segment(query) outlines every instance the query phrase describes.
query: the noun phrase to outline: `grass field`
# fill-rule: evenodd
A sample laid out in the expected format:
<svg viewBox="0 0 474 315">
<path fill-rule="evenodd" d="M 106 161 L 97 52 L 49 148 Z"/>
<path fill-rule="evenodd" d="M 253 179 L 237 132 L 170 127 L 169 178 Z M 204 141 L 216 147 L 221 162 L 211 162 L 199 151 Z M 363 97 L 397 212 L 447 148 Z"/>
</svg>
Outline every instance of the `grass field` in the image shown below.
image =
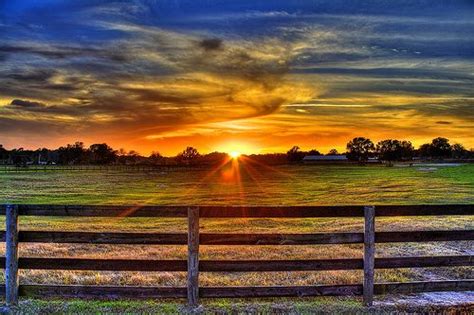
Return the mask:
<svg viewBox="0 0 474 315">
<path fill-rule="evenodd" d="M 239 172 L 231 168 L 212 172 L 201 170 L 172 170 L 152 172 L 94 171 L 49 171 L 8 173 L 0 174 L 0 202 L 59 204 L 164 204 L 249 205 L 354 204 L 367 204 L 474 203 L 474 165 L 438 167 L 426 170 L 419 167 L 297 166 L 288 166 L 269 169 L 265 167 L 246 169 L 242 165 Z M 186 220 L 165 218 L 148 219 L 134 218 L 52 218 L 22 217 L 19 223 L 22 230 L 110 231 L 185 232 Z M 351 232 L 362 231 L 362 219 L 266 219 L 202 219 L 201 227 L 202 232 L 217 232 L 304 233 L 337 231 Z M 145 246 L 70 244 L 24 244 L 20 248 L 20 255 L 34 257 L 70 257 L 176 259 L 186 259 L 186 248 L 182 246 Z M 362 257 L 362 245 L 334 245 L 292 246 L 201 246 L 200 259 L 314 259 Z M 185 273 L 65 271 L 51 271 L 21 271 L 21 283 L 46 283 L 181 286 L 185 283 Z M 202 273 L 200 279 L 202 285 L 296 285 L 362 283 L 362 271 L 323 271 L 314 272 Z M 377 257 L 426 255 L 474 255 L 473 242 L 442 242 L 431 243 L 379 244 L 376 253 Z M 377 218 L 377 231 L 445 229 L 474 229 L 472 217 L 421 217 L 417 218 Z M 474 278 L 473 268 L 426 268 L 419 269 L 376 270 L 376 282 L 388 281 L 463 279 Z M 41 307 L 41 302 L 28 301 L 25 307 Z M 350 310 L 354 299 L 340 302 Z M 231 309 L 233 304 L 229 302 L 223 309 Z M 468 302 L 474 302 L 474 296 L 470 295 Z M 74 309 L 75 304 L 67 304 Z"/>
<path fill-rule="evenodd" d="M 60 204 L 216 204 L 220 205 L 259 204 L 270 205 L 333 204 L 362 204 L 381 203 L 388 204 L 453 203 L 474 203 L 474 164 L 456 166 L 426 167 L 340 166 L 336 165 L 318 166 L 292 166 L 264 167 L 242 162 L 238 167 L 225 167 L 218 170 L 180 170 L 180 169 L 143 172 L 112 170 L 94 171 L 49 171 L 0 173 L 0 202 L 9 202 Z"/>
</svg>

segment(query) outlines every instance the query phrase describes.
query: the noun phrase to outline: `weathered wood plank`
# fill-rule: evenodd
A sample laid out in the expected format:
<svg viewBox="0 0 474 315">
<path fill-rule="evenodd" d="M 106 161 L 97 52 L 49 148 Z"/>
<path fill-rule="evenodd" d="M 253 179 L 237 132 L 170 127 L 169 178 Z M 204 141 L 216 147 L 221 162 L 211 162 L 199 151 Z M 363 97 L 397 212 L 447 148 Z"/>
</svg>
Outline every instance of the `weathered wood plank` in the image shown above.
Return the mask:
<svg viewBox="0 0 474 315">
<path fill-rule="evenodd" d="M 450 241 L 474 240 L 474 230 L 440 230 L 436 231 L 420 231 L 390 232 L 375 232 L 375 242 L 378 243 L 406 242 L 427 242 Z"/>
<path fill-rule="evenodd" d="M 364 256 L 363 260 L 364 266 L 363 298 L 363 302 L 365 306 L 372 306 L 373 302 L 374 283 L 375 245 L 375 207 L 371 206 L 366 206 L 364 209 L 365 218 L 364 223 Z"/>
<path fill-rule="evenodd" d="M 142 244 L 183 245 L 187 244 L 187 233 L 145 233 L 123 232 L 89 232 L 71 231 L 67 232 L 53 231 L 19 231 L 19 242 L 61 243 L 81 243 L 104 244 Z M 325 244 L 348 244 L 363 243 L 363 233 L 326 233 L 304 234 L 272 234 L 268 233 L 256 234 L 207 233 L 200 233 L 200 245 L 302 245 Z M 449 241 L 474 240 L 474 230 L 444 230 L 442 231 L 416 231 L 394 232 L 375 232 L 375 243 L 416 242 L 428 242 Z M 0 241 L 5 242 L 5 231 L 0 231 Z"/>
<path fill-rule="evenodd" d="M 184 287 L 144 287 L 122 286 L 92 286 L 70 285 L 20 285 L 19 291 L 20 296 L 33 297 L 54 297 L 77 298 L 96 298 L 100 299 L 129 298 L 133 299 L 150 298 L 185 298 L 188 290 Z M 363 287 L 359 284 L 349 284 L 345 285 L 290 286 L 252 287 L 201 287 L 200 297 L 207 298 L 235 298 L 258 297 L 293 297 L 316 296 L 354 296 L 363 294 Z M 448 291 L 474 291 L 474 280 L 450 280 L 446 281 L 412 282 L 402 283 L 379 283 L 374 285 L 374 291 L 375 295 L 416 293 L 425 292 Z M 0 295 L 5 295 L 4 290 L 0 289 Z"/>
<path fill-rule="evenodd" d="M 344 244 L 363 243 L 363 233 L 327 233 L 305 234 L 232 234 L 210 233 L 202 233 L 200 236 L 200 244 L 205 245 L 301 245 L 324 244 Z"/>
<path fill-rule="evenodd" d="M 211 218 L 220 218 L 243 217 L 253 218 L 270 217 L 304 218 L 311 217 L 363 217 L 363 206 L 200 206 L 200 217 Z"/>
<path fill-rule="evenodd" d="M 135 205 L 125 206 L 103 205 L 30 205 L 18 205 L 20 215 L 45 216 L 76 216 L 80 217 L 84 216 L 89 217 L 187 217 L 187 206 L 149 206 Z M 0 205 L 0 215 L 4 213 L 5 209 L 4 205 Z"/>
<path fill-rule="evenodd" d="M 92 286 L 70 285 L 20 285 L 20 295 L 30 297 L 54 297 L 77 298 L 87 298 L 108 299 L 106 300 L 123 298 L 138 299 L 161 298 L 186 298 L 186 288 L 182 287 L 144 287 L 122 286 Z"/>
<path fill-rule="evenodd" d="M 33 258 L 19 257 L 19 269 L 33 269 L 56 270 L 88 270 L 111 271 L 154 271 L 183 272 L 187 271 L 186 260 L 150 260 L 128 259 L 99 259 L 77 258 Z"/>
<path fill-rule="evenodd" d="M 20 285 L 20 295 L 27 297 L 52 297 L 114 299 L 123 298 L 139 299 L 146 298 L 182 298 L 186 297 L 186 288 L 182 287 L 144 287 L 122 286 L 92 286 L 70 285 Z M 220 298 L 224 297 L 231 298 L 260 297 L 294 297 L 317 296 L 342 296 L 361 295 L 362 291 L 362 285 L 353 284 L 349 285 L 329 285 L 307 286 L 284 286 L 262 287 L 200 287 L 200 298 Z"/>
<path fill-rule="evenodd" d="M 474 280 L 471 279 L 467 280 L 458 280 L 436 281 L 419 282 L 397 283 L 381 283 L 375 285 L 375 294 L 379 295 L 392 294 L 404 294 L 424 292 L 431 292 L 454 291 L 474 291 Z"/>
<path fill-rule="evenodd" d="M 11 205 L 6 207 L 6 226 L 5 271 L 5 288 L 6 302 L 7 308 L 18 304 L 19 289 L 19 282 L 18 271 L 19 267 L 18 254 L 19 249 L 18 244 L 18 206 Z"/>
<path fill-rule="evenodd" d="M 187 260 L 169 260 L 105 259 L 73 258 L 41 258 L 19 257 L 19 269 L 71 270 L 150 271 L 187 271 Z M 355 259 L 328 259 L 306 260 L 205 260 L 199 260 L 199 271 L 204 272 L 248 272 L 299 271 L 338 270 L 354 270 L 363 269 L 363 259 L 353 258 Z M 463 256 L 432 256 L 410 257 L 376 258 L 374 264 L 376 269 L 404 268 L 474 266 L 474 257 L 470 255 Z M 5 257 L 0 257 L 0 269 L 5 267 Z"/>
<path fill-rule="evenodd" d="M 452 204 L 448 205 L 377 205 L 375 215 L 378 216 L 433 216 L 456 215 L 474 215 L 474 204 L 469 204 L 461 205 Z"/>
<path fill-rule="evenodd" d="M 20 215 L 55 216 L 73 216 L 122 217 L 187 217 L 187 206 L 157 206 L 135 205 L 126 206 L 98 205 L 83 206 L 71 205 L 18 205 L 19 209 Z M 200 217 L 207 217 L 224 218 L 235 217 L 289 217 L 293 218 L 302 217 L 363 217 L 363 206 L 351 205 L 347 206 L 200 206 Z M 377 206 L 376 216 L 424 216 L 428 215 L 432 216 L 445 215 L 474 215 L 474 205 L 469 204 L 461 205 L 452 205 L 383 205 Z M 4 215 L 6 210 L 6 205 L 0 205 L 0 215 Z"/>
<path fill-rule="evenodd" d="M 20 215 L 51 216 L 81 216 L 104 217 L 186 217 L 188 206 L 152 206 L 132 205 L 128 206 L 96 205 L 19 205 Z M 218 218 L 241 217 L 350 217 L 363 216 L 363 206 L 201 206 L 200 209 L 200 217 L 213 217 Z M 0 215 L 5 214 L 5 205 L 0 205 Z"/>
<path fill-rule="evenodd" d="M 348 270 L 363 269 L 363 263 L 362 259 L 319 259 L 317 260 L 242 260 L 238 261 L 230 260 L 200 260 L 200 271 L 205 272 L 257 272 L 290 271 L 307 271 L 330 270 Z"/>
<path fill-rule="evenodd" d="M 318 296 L 343 296 L 362 295 L 362 285 L 352 284 L 347 285 L 327 285 L 305 286 L 282 286 L 260 287 L 201 287 L 201 297 L 206 298 L 238 298 L 261 297 L 295 297 Z"/>
<path fill-rule="evenodd" d="M 188 305 L 191 307 L 197 307 L 199 303 L 199 218 L 200 212 L 198 207 L 190 207 L 188 210 L 188 248 L 187 271 L 187 293 Z"/>
<path fill-rule="evenodd" d="M 474 266 L 474 256 L 470 255 L 465 255 L 461 256 L 435 256 L 413 257 L 404 257 L 382 258 L 375 258 L 375 268 L 380 269 L 404 268 L 427 267 L 435 267 L 458 266 Z"/>
<path fill-rule="evenodd" d="M 53 243 L 79 243 L 102 244 L 144 244 L 179 245 L 183 245 L 187 244 L 187 235 L 184 233 L 143 233 L 121 232 L 102 232 L 98 233 L 94 232 L 72 232 L 40 231 L 20 231 L 19 236 L 20 242 Z"/>
<path fill-rule="evenodd" d="M 77 258 L 31 258 L 21 257 L 19 260 L 19 269 L 69 270 L 88 270 L 111 271 L 165 271 L 172 272 L 187 271 L 187 260 L 143 260 L 133 259 L 129 260 L 121 259 L 99 259 Z M 242 260 L 238 261 L 228 260 L 203 260 L 199 261 L 199 271 L 204 272 L 224 272 L 289 271 L 345 270 L 354 270 L 363 268 L 363 263 L 362 259 L 321 259 L 319 260 Z M 0 268 L 5 265 L 5 259 L 0 257 Z"/>
</svg>

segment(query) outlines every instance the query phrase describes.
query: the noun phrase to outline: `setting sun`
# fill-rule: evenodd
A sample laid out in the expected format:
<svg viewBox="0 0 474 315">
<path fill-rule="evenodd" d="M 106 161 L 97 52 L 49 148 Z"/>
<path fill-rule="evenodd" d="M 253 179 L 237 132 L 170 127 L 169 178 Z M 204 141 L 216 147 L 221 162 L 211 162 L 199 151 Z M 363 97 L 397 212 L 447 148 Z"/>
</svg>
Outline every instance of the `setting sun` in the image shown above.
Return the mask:
<svg viewBox="0 0 474 315">
<path fill-rule="evenodd" d="M 229 154 L 232 159 L 238 159 L 241 154 L 240 152 L 236 151 L 231 151 Z"/>
</svg>

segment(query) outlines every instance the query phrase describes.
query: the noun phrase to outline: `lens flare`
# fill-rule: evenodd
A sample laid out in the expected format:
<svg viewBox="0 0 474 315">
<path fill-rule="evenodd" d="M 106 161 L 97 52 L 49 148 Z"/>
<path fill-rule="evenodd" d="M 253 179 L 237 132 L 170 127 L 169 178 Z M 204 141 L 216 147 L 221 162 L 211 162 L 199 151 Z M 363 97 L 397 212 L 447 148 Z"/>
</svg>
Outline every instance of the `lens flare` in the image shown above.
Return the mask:
<svg viewBox="0 0 474 315">
<path fill-rule="evenodd" d="M 240 157 L 241 153 L 237 151 L 231 151 L 229 154 L 232 159 L 238 159 Z"/>
</svg>

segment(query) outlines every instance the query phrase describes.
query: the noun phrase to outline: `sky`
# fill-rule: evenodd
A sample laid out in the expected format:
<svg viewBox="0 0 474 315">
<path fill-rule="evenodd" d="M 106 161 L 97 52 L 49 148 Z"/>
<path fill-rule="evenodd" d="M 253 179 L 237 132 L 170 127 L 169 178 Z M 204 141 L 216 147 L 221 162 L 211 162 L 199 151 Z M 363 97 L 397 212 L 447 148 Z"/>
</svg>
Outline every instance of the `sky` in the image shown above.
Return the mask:
<svg viewBox="0 0 474 315">
<path fill-rule="evenodd" d="M 80 140 L 88 144 L 106 142 L 116 148 L 132 149 L 146 155 L 154 150 L 171 156 L 191 144 L 201 152 L 222 151 L 239 151 L 246 153 L 285 152 L 293 145 L 325 152 L 332 148 L 344 150 L 347 141 L 357 136 L 365 136 L 377 141 L 389 138 L 406 139 L 418 145 L 442 135 L 469 148 L 474 148 L 474 2 L 466 0 L 376 0 L 276 0 L 270 1 L 248 0 L 153 0 L 116 1 L 0 0 L 0 143 L 6 147 L 51 148 Z"/>
</svg>

